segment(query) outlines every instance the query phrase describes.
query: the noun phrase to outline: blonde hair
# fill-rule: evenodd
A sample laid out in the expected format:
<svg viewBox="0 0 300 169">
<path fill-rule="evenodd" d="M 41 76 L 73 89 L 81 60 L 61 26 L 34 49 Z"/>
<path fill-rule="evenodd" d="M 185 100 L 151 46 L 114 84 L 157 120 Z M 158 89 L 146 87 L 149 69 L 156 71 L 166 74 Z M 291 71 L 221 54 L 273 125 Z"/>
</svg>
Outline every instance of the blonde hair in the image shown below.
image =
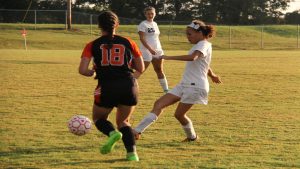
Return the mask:
<svg viewBox="0 0 300 169">
<path fill-rule="evenodd" d="M 146 7 L 144 10 L 144 15 L 147 11 L 151 11 L 149 10 L 156 12 L 155 8 L 150 6 Z"/>
</svg>

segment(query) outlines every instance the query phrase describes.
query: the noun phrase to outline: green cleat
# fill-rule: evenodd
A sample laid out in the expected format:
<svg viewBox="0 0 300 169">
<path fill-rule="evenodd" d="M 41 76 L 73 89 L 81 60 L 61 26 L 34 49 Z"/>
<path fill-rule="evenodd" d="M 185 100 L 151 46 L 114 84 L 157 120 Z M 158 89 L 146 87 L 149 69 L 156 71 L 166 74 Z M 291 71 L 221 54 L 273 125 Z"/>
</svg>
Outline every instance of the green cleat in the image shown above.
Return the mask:
<svg viewBox="0 0 300 169">
<path fill-rule="evenodd" d="M 122 137 L 122 133 L 117 131 L 112 131 L 114 132 L 111 132 L 109 137 L 106 143 L 102 146 L 100 150 L 101 154 L 106 154 L 110 153 L 113 149 L 117 141 L 119 141 Z"/>
<path fill-rule="evenodd" d="M 136 152 L 129 152 L 131 153 L 127 153 L 126 159 L 129 161 L 139 161 L 139 158 Z"/>
</svg>

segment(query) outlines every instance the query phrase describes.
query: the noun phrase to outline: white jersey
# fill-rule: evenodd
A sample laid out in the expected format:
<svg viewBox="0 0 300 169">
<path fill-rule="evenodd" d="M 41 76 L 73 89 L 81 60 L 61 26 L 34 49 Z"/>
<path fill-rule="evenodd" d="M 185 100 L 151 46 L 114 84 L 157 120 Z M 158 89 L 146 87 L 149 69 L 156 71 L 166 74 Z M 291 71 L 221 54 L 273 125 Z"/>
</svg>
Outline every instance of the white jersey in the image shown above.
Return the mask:
<svg viewBox="0 0 300 169">
<path fill-rule="evenodd" d="M 146 20 L 144 21 L 142 21 L 138 26 L 138 31 L 144 32 L 145 34 L 145 40 L 148 45 L 153 49 L 155 50 L 160 49 L 162 48 L 159 40 L 159 36 L 160 32 L 156 22 L 150 22 Z M 141 49 L 141 50 L 146 49 L 143 45 L 143 44 L 140 45 Z"/>
<path fill-rule="evenodd" d="M 188 54 L 190 55 L 191 54 L 195 51 L 200 51 L 203 55 L 204 56 L 198 58 L 194 61 L 188 61 L 186 64 L 185 69 L 182 80 L 181 79 L 181 84 L 193 85 L 202 89 L 205 89 L 208 93 L 209 89 L 209 83 L 207 77 L 207 75 L 209 67 L 211 61 L 212 51 L 212 47 L 211 43 L 206 40 L 201 40 L 203 41 L 200 41 L 192 47 Z"/>
</svg>

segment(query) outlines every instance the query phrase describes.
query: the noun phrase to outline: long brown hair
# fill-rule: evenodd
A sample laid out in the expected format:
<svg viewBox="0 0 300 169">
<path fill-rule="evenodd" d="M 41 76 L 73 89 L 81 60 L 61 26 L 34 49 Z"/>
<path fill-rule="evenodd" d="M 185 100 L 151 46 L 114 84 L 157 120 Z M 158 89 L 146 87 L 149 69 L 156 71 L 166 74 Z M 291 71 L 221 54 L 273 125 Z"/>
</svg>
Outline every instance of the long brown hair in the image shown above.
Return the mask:
<svg viewBox="0 0 300 169">
<path fill-rule="evenodd" d="M 114 12 L 110 11 L 103 11 L 98 17 L 98 24 L 99 28 L 108 33 L 109 34 L 109 38 L 111 41 L 112 42 L 108 44 L 108 48 L 111 48 L 113 44 L 112 45 L 113 33 L 114 29 L 119 25 L 119 21 L 118 17 Z"/>
</svg>

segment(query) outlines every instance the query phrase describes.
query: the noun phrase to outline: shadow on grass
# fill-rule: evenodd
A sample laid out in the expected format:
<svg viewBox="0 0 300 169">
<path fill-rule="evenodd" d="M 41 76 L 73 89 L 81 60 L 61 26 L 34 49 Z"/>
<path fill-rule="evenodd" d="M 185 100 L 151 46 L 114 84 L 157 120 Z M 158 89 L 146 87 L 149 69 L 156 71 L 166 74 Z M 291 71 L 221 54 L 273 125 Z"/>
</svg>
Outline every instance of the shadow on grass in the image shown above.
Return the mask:
<svg viewBox="0 0 300 169">
<path fill-rule="evenodd" d="M 122 162 L 125 162 L 128 161 L 124 158 L 120 158 L 122 159 L 117 159 L 103 160 L 99 160 L 99 162 L 108 163 Z"/>
<path fill-rule="evenodd" d="M 183 146 L 189 145 L 189 144 L 191 145 L 200 144 L 200 142 L 188 142 L 174 141 L 170 141 L 168 142 L 161 142 L 151 143 L 145 144 L 141 144 L 138 146 L 145 148 L 155 148 L 166 147 L 175 148 L 179 148 Z"/>
<path fill-rule="evenodd" d="M 297 164 L 296 161 L 292 162 L 280 161 L 275 161 L 271 162 L 272 161 L 268 162 L 262 162 L 266 165 L 264 166 L 271 166 L 272 169 L 273 167 L 276 168 L 300 168 L 300 164 Z"/>
<path fill-rule="evenodd" d="M 42 154 L 46 154 L 56 152 L 60 152 L 77 151 L 81 151 L 86 152 L 89 148 L 85 146 L 86 147 L 78 147 L 71 146 L 67 147 L 60 147 L 42 148 L 17 148 L 13 149 L 10 151 L 0 151 L 0 157 L 7 157 L 14 156 L 25 155 Z"/>
<path fill-rule="evenodd" d="M 0 61 L 1 62 L 7 63 L 20 64 L 67 64 L 65 63 L 60 62 L 46 61 L 37 61 L 21 60 L 4 60 Z"/>
<path fill-rule="evenodd" d="M 111 159 L 107 160 L 87 160 L 79 161 L 63 162 L 60 163 L 59 161 L 57 164 L 57 162 L 51 165 L 52 166 L 68 165 L 72 165 L 70 166 L 75 165 L 86 164 L 90 164 L 88 165 L 93 164 L 106 163 L 111 164 L 117 162 L 124 162 L 128 160 L 125 159 Z"/>
</svg>

